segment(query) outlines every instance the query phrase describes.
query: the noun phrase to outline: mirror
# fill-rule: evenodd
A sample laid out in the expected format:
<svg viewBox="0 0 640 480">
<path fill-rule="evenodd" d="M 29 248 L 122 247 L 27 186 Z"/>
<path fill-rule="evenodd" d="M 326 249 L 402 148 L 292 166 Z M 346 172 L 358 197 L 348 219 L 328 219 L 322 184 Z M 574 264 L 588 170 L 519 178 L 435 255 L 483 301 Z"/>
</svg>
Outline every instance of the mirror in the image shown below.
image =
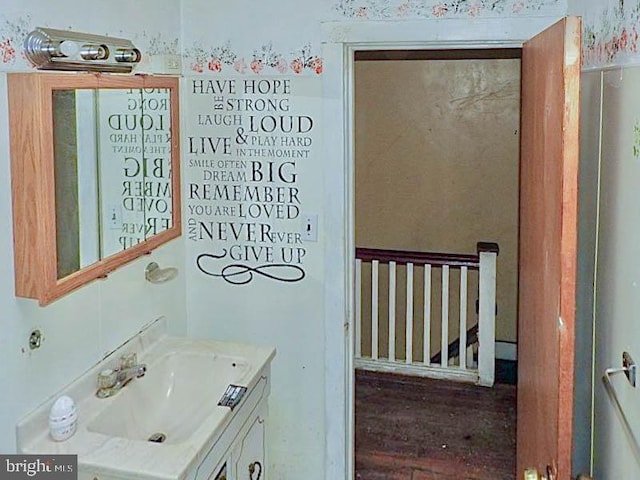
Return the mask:
<svg viewBox="0 0 640 480">
<path fill-rule="evenodd" d="M 170 228 L 172 224 L 171 185 L 171 162 L 170 99 L 168 89 L 95 89 L 56 90 L 52 92 L 57 250 L 57 267 L 58 279 L 64 277 L 109 256 L 131 247 Z"/>
<path fill-rule="evenodd" d="M 16 295 L 39 299 L 41 306 L 95 278 L 103 277 L 119 266 L 180 235 L 178 96 L 178 79 L 169 77 L 135 76 L 91 74 L 31 74 L 8 74 L 14 221 L 14 246 L 16 263 Z"/>
</svg>

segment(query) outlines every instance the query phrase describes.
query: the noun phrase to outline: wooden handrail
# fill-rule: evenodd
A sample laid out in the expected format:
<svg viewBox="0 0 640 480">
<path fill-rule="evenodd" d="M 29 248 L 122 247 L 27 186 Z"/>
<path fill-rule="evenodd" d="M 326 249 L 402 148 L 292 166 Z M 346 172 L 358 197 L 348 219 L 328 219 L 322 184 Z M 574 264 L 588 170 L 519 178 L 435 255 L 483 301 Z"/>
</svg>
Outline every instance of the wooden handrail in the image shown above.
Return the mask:
<svg viewBox="0 0 640 480">
<path fill-rule="evenodd" d="M 403 264 L 412 263 L 416 265 L 437 265 L 441 266 L 448 265 L 454 267 L 461 267 L 466 266 L 475 270 L 479 267 L 479 255 L 423 252 L 362 248 L 356 248 L 356 258 L 365 261 L 377 260 L 381 263 L 395 262 L 398 264 Z"/>
<path fill-rule="evenodd" d="M 478 242 L 477 247 L 478 255 L 468 254 L 433 252 L 422 252 L 384 249 L 362 248 L 356 248 L 356 258 L 365 261 L 370 261 L 377 260 L 381 263 L 385 263 L 394 262 L 398 264 L 431 265 L 442 266 L 447 265 L 451 267 L 467 267 L 473 269 L 478 269 L 480 259 L 479 254 L 482 252 L 490 252 L 498 254 L 499 248 L 496 243 L 482 242 Z"/>
</svg>

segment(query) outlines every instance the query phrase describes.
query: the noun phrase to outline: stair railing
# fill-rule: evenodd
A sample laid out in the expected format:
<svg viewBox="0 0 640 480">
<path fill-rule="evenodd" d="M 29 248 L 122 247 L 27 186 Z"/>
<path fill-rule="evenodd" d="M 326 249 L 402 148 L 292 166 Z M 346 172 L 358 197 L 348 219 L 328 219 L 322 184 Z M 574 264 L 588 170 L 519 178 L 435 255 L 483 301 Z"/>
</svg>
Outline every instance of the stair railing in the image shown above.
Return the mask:
<svg viewBox="0 0 640 480">
<path fill-rule="evenodd" d="M 496 243 L 477 243 L 477 255 L 356 248 L 355 323 L 355 368 L 471 382 L 492 387 L 495 376 L 496 261 L 499 249 Z M 398 309 L 404 310 L 404 318 L 398 317 Z M 398 292 L 404 293 L 404 299 L 398 299 Z M 405 275 L 398 275 L 399 269 L 405 270 Z M 478 318 L 469 321 L 470 313 Z M 383 326 L 384 315 L 388 324 Z M 422 308 L 416 312 L 416 304 Z M 439 347 L 439 352 L 431 354 Z"/>
</svg>

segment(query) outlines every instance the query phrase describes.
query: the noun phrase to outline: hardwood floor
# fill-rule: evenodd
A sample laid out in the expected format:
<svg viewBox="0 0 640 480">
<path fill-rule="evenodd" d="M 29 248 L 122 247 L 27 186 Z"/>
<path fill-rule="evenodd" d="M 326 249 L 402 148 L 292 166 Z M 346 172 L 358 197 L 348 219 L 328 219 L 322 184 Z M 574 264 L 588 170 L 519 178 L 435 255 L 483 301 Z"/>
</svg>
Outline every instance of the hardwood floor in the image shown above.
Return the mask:
<svg viewBox="0 0 640 480">
<path fill-rule="evenodd" d="M 453 382 L 357 371 L 356 376 L 356 480 L 515 480 L 515 460 L 516 390 L 514 386 L 498 384 L 491 389 Z"/>
</svg>

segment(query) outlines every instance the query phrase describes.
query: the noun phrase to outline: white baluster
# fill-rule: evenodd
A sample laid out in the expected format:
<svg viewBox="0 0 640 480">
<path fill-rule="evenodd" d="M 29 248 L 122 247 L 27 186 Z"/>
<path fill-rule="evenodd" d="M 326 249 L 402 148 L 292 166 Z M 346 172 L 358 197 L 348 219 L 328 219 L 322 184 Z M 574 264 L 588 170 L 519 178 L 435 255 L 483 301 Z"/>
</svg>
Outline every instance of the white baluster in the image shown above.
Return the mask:
<svg viewBox="0 0 640 480">
<path fill-rule="evenodd" d="M 460 274 L 460 325 L 459 348 L 459 367 L 465 370 L 467 366 L 466 355 L 467 331 L 467 292 L 468 282 L 467 278 L 468 268 L 466 267 L 461 267 Z"/>
<path fill-rule="evenodd" d="M 480 252 L 479 296 L 480 300 L 479 305 L 479 334 L 478 371 L 480 379 L 479 384 L 486 386 L 493 386 L 495 375 L 495 319 L 496 297 L 496 260 L 497 254 L 493 252 Z"/>
<path fill-rule="evenodd" d="M 424 308 L 423 315 L 424 321 L 423 344 L 423 363 L 426 365 L 430 365 L 430 359 L 431 355 L 430 351 L 431 333 L 431 269 L 432 269 L 431 265 L 425 265 L 424 270 L 424 290 L 423 294 L 424 298 Z"/>
<path fill-rule="evenodd" d="M 413 361 L 413 277 L 414 263 L 407 263 L 406 276 L 406 349 L 405 362 L 410 365 Z"/>
<path fill-rule="evenodd" d="M 356 258 L 355 285 L 355 358 L 361 358 L 362 327 L 362 304 L 361 306 L 362 298 L 362 260 Z"/>
<path fill-rule="evenodd" d="M 447 265 L 442 266 L 442 289 L 441 322 L 441 367 L 448 367 L 448 355 L 449 307 L 449 271 L 450 267 Z"/>
<path fill-rule="evenodd" d="M 391 261 L 389 264 L 389 303 L 388 310 L 389 316 L 388 320 L 389 332 L 388 337 L 389 341 L 388 350 L 388 360 L 392 362 L 395 361 L 395 341 L 396 319 L 396 262 Z"/>
<path fill-rule="evenodd" d="M 371 341 L 372 346 L 371 349 L 371 359 L 378 360 L 378 324 L 379 320 L 378 307 L 378 287 L 379 265 L 379 260 L 372 260 L 372 284 L 371 327 L 372 336 Z"/>
</svg>

